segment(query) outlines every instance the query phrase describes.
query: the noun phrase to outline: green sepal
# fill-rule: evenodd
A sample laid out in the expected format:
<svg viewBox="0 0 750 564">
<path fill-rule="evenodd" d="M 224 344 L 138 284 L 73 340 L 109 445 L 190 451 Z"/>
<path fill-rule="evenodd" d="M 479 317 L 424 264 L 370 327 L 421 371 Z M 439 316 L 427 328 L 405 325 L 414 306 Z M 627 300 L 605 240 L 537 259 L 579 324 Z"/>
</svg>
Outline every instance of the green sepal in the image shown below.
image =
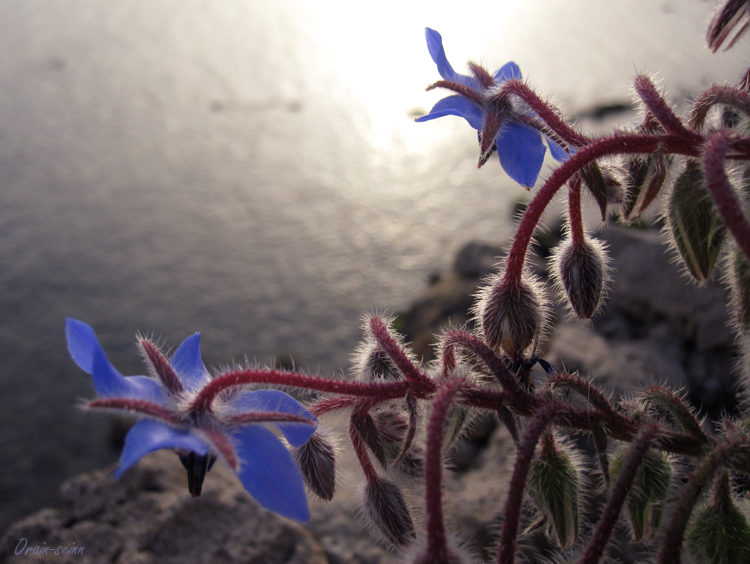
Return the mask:
<svg viewBox="0 0 750 564">
<path fill-rule="evenodd" d="M 688 550 L 698 562 L 709 564 L 750 564 L 750 527 L 745 516 L 733 502 L 728 476 L 725 471 L 719 478 L 713 500 L 696 511 L 686 532 L 687 546 Z"/>
<path fill-rule="evenodd" d="M 551 434 L 543 438 L 543 446 L 537 459 L 532 462 L 529 472 L 528 481 L 529 495 L 546 517 L 556 535 L 561 547 L 565 548 L 575 543 L 579 534 L 579 478 L 578 467 L 567 446 L 563 445 L 559 449 L 555 444 Z"/>
<path fill-rule="evenodd" d="M 662 521 L 664 507 L 671 483 L 673 474 L 672 465 L 664 453 L 657 451 L 649 451 L 645 456 L 636 476 L 632 489 L 628 494 L 627 501 L 628 512 L 634 535 L 637 540 L 653 538 Z M 624 449 L 612 462 L 610 469 L 611 481 L 615 482 L 620 471 L 625 461 Z"/>
<path fill-rule="evenodd" d="M 706 185 L 705 176 L 700 163 L 694 160 L 688 160 L 685 170 L 676 180 L 668 202 L 667 215 L 670 229 L 678 251 L 690 274 L 701 283 L 706 281 L 711 274 L 717 262 L 727 231 L 712 201 Z"/>
</svg>

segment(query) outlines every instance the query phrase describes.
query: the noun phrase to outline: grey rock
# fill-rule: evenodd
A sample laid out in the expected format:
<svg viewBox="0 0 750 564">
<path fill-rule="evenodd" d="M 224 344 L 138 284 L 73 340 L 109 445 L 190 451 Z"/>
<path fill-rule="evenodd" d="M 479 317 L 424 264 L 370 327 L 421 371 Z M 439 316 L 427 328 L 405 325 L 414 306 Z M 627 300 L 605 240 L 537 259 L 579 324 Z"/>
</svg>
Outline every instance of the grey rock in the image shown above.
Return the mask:
<svg viewBox="0 0 750 564">
<path fill-rule="evenodd" d="M 0 562 L 18 562 L 15 552 L 21 539 L 28 539 L 28 546 L 85 547 L 82 553 L 54 556 L 55 562 L 138 564 L 173 563 L 327 564 L 328 560 L 322 547 L 305 528 L 262 509 L 244 491 L 233 473 L 218 463 L 209 475 L 200 498 L 190 499 L 183 470 L 175 455 L 161 450 L 145 458 L 118 481 L 111 477 L 112 468 L 78 476 L 65 483 L 60 490 L 67 507 L 61 510 L 42 510 L 13 525 L 0 541 Z M 49 561 L 50 555 L 29 556 L 24 561 Z"/>
<path fill-rule="evenodd" d="M 674 251 L 670 250 L 665 236 L 655 231 L 645 231 L 614 226 L 610 226 L 601 232 L 601 239 L 608 244 L 608 251 L 615 271 L 610 290 L 610 299 L 606 309 L 630 316 L 638 324 L 649 325 L 664 319 L 685 339 L 693 342 L 695 350 L 703 352 L 719 347 L 732 348 L 734 337 L 730 328 L 727 307 L 727 292 L 716 280 L 711 280 L 703 287 L 699 287 L 684 275 L 681 267 L 672 258 Z"/>
</svg>

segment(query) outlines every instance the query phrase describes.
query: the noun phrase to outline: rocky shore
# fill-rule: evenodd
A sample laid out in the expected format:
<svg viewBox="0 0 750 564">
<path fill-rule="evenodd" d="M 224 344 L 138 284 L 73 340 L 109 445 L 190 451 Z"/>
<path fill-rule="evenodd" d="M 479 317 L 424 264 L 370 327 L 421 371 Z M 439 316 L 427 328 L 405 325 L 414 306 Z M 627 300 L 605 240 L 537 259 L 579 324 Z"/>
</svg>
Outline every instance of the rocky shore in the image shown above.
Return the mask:
<svg viewBox="0 0 750 564">
<path fill-rule="evenodd" d="M 303 527 L 261 509 L 244 491 L 235 476 L 220 463 L 208 475 L 201 498 L 191 499 L 185 485 L 184 471 L 172 453 L 162 451 L 148 456 L 118 481 L 111 479 L 113 467 L 75 477 L 61 486 L 64 509 L 44 509 L 12 525 L 0 541 L 0 563 L 45 560 L 50 556 L 33 554 L 33 547 L 50 547 L 47 554 L 59 549 L 78 549 L 55 557 L 55 562 L 139 564 L 161 563 L 388 564 L 399 562 L 398 557 L 370 539 L 364 524 L 357 518 L 356 471 L 344 468 L 338 492 L 331 503 L 312 502 L 312 521 Z M 563 309 L 556 305 L 557 322 L 542 356 L 560 369 L 579 372 L 615 396 L 632 393 L 648 383 L 657 382 L 685 391 L 689 400 L 710 418 L 735 409 L 734 338 L 728 324 L 725 289 L 715 281 L 700 289 L 682 277 L 659 233 L 611 226 L 597 235 L 607 243 L 615 272 L 604 313 L 591 325 L 568 319 Z M 457 470 L 446 491 L 447 521 L 476 554 L 491 550 L 505 494 L 505 479 L 514 452 L 507 431 L 489 419 L 479 422 L 453 458 Z M 435 277 L 425 295 L 398 319 L 418 354 L 431 359 L 434 336 L 446 326 L 470 324 L 469 309 L 481 279 L 491 273 L 502 248 L 480 243 L 470 243 L 458 254 L 453 271 Z M 31 547 L 27 556 L 17 556 L 18 550 Z M 624 562 L 633 548 L 622 547 Z"/>
</svg>

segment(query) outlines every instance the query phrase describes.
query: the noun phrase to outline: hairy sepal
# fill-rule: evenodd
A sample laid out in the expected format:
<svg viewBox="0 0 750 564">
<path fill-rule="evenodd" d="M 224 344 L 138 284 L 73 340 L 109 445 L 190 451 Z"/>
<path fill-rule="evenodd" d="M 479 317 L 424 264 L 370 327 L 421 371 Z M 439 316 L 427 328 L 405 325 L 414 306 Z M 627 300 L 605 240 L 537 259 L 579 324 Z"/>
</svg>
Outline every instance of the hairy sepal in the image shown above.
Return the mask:
<svg viewBox="0 0 750 564">
<path fill-rule="evenodd" d="M 706 185 L 705 175 L 699 162 L 691 159 L 687 162 L 685 170 L 681 173 L 675 182 L 670 195 L 667 210 L 668 225 L 677 250 L 689 273 L 698 282 L 703 283 L 709 278 L 717 262 L 727 231 L 713 203 Z"/>
</svg>

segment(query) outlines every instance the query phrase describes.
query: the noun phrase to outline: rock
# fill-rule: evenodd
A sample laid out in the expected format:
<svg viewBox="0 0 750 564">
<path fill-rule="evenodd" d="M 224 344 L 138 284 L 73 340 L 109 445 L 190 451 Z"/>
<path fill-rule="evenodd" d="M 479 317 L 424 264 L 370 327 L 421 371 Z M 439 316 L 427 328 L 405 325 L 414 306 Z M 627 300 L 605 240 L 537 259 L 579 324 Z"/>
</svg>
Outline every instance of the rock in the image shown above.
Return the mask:
<svg viewBox="0 0 750 564">
<path fill-rule="evenodd" d="M 78 476 L 66 482 L 60 490 L 67 507 L 61 510 L 42 510 L 11 526 L 0 542 L 0 562 L 16 562 L 15 553 L 22 539 L 28 539 L 28 546 L 83 547 L 82 554 L 68 554 L 54 557 L 55 562 L 88 563 L 115 562 L 119 564 L 188 563 L 325 564 L 329 562 L 322 547 L 304 527 L 279 517 L 261 508 L 244 491 L 234 474 L 221 464 L 217 464 L 207 478 L 202 495 L 193 500 L 187 491 L 183 469 L 174 454 L 163 450 L 146 457 L 119 480 L 112 479 L 112 468 Z M 48 560 L 50 555 L 28 556 L 23 561 Z"/>
<path fill-rule="evenodd" d="M 728 323 L 727 292 L 717 281 L 711 280 L 703 287 L 699 287 L 682 274 L 682 268 L 670 258 L 674 252 L 667 244 L 667 238 L 656 231 L 646 231 L 614 226 L 609 226 L 601 232 L 601 239 L 607 243 L 614 270 L 607 309 L 621 315 L 628 315 L 633 322 L 645 327 L 664 319 L 686 340 L 693 344 L 693 349 L 702 352 L 717 348 L 733 348 L 734 338 Z"/>
</svg>

